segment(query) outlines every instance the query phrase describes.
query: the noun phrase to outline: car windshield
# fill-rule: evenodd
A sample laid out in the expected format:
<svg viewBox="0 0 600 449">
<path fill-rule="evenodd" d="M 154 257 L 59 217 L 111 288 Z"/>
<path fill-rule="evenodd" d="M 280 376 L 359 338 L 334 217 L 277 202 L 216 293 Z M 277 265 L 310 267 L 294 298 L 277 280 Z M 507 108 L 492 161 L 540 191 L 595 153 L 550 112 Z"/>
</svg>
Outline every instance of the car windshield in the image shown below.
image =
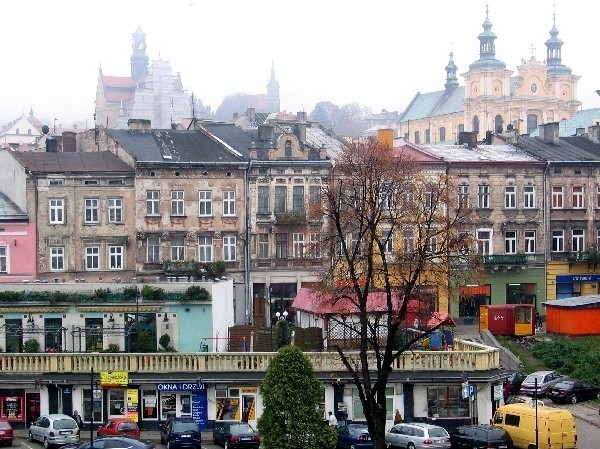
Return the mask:
<svg viewBox="0 0 600 449">
<path fill-rule="evenodd" d="M 77 426 L 76 422 L 72 419 L 59 419 L 54 421 L 54 429 L 72 429 L 77 428 Z"/>
<path fill-rule="evenodd" d="M 174 431 L 179 432 L 194 431 L 198 431 L 198 428 L 195 422 L 175 422 L 173 428 Z"/>
<path fill-rule="evenodd" d="M 129 431 L 136 430 L 137 426 L 136 423 L 130 422 L 123 422 L 118 425 L 118 429 L 122 431 Z"/>
<path fill-rule="evenodd" d="M 0 421 L 0 429 L 7 429 L 11 428 L 11 427 L 9 423 L 4 421 Z"/>
<path fill-rule="evenodd" d="M 365 425 L 349 425 L 348 427 L 349 431 L 357 434 L 368 433 L 368 427 Z"/>
<path fill-rule="evenodd" d="M 437 437 L 447 437 L 448 435 L 447 431 L 445 429 L 441 428 L 430 428 L 428 432 L 430 437 L 434 438 Z"/>
<path fill-rule="evenodd" d="M 489 432 L 489 438 L 492 440 L 498 440 L 504 438 L 505 432 L 503 429 L 491 429 Z"/>
<path fill-rule="evenodd" d="M 249 425 L 245 424 L 235 424 L 230 426 L 230 433 L 235 434 L 249 434 L 254 433 L 254 429 Z"/>
</svg>

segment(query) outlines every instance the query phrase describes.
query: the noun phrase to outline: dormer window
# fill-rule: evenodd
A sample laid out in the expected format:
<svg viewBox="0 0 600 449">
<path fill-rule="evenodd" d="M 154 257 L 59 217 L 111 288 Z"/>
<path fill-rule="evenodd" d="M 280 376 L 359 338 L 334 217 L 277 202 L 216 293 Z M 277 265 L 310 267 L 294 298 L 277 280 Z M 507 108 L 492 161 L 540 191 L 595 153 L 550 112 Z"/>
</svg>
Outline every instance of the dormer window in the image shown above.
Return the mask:
<svg viewBox="0 0 600 449">
<path fill-rule="evenodd" d="M 289 140 L 288 139 L 285 143 L 285 156 L 287 157 L 291 157 L 292 155 L 292 142 Z"/>
</svg>

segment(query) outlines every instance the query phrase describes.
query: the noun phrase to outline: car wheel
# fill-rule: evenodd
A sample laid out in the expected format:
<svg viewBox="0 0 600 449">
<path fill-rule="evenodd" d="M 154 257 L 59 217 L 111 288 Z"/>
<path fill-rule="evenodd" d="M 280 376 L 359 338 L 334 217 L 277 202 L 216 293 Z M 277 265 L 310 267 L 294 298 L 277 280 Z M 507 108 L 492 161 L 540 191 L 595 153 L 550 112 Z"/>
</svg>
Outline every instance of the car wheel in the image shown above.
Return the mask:
<svg viewBox="0 0 600 449">
<path fill-rule="evenodd" d="M 45 437 L 43 443 L 44 449 L 49 449 L 51 445 L 50 444 L 48 439 L 46 438 Z"/>
<path fill-rule="evenodd" d="M 229 441 L 225 441 L 224 444 L 224 449 L 230 449 L 230 446 Z"/>
<path fill-rule="evenodd" d="M 34 442 L 34 440 L 33 435 L 31 431 L 29 431 L 29 440 L 30 442 Z"/>
<path fill-rule="evenodd" d="M 577 396 L 573 395 L 575 396 L 572 396 L 571 401 L 572 404 L 576 404 L 578 401 L 578 400 Z"/>
<path fill-rule="evenodd" d="M 407 449 L 415 449 L 415 445 L 411 442 L 409 444 L 408 442 Z"/>
</svg>

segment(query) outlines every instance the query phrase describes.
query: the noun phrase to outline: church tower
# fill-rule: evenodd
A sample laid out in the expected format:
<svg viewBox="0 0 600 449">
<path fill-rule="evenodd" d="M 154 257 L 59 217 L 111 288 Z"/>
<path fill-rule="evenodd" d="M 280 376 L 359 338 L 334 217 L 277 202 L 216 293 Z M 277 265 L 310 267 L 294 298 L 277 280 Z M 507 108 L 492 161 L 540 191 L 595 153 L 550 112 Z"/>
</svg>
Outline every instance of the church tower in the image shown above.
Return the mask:
<svg viewBox="0 0 600 449">
<path fill-rule="evenodd" d="M 267 98 L 266 107 L 269 112 L 280 112 L 280 107 L 279 84 L 276 79 L 275 75 L 274 62 L 272 62 L 271 77 L 267 85 Z"/>
<path fill-rule="evenodd" d="M 457 72 L 458 68 L 454 62 L 453 57 L 452 51 L 449 55 L 449 60 L 448 64 L 445 68 L 447 75 L 445 86 L 446 92 L 449 92 L 456 88 L 459 85 L 457 77 Z"/>
<path fill-rule="evenodd" d="M 561 52 L 561 48 L 563 44 L 563 41 L 557 37 L 559 32 L 556 26 L 556 20 L 555 13 L 553 13 L 553 25 L 550 31 L 550 38 L 545 43 L 547 50 L 547 60 L 546 62 L 549 75 L 572 75 L 572 69 L 562 64 Z"/>
<path fill-rule="evenodd" d="M 137 82 L 148 73 L 148 68 L 149 58 L 146 53 L 146 35 L 139 25 L 138 27 L 132 35 L 133 40 L 132 45 L 133 52 L 130 58 L 131 72 L 131 78 Z"/>
</svg>

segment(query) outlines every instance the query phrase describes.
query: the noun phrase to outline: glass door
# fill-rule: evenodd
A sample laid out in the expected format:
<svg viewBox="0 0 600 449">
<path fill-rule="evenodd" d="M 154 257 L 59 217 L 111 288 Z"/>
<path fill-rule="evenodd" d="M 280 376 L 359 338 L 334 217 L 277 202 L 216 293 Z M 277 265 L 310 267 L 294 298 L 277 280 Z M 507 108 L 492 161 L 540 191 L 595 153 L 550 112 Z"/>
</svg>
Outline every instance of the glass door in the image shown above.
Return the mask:
<svg viewBox="0 0 600 449">
<path fill-rule="evenodd" d="M 191 403 L 191 395 L 189 394 L 179 394 L 179 416 L 182 417 L 190 417 L 192 416 Z"/>
</svg>

